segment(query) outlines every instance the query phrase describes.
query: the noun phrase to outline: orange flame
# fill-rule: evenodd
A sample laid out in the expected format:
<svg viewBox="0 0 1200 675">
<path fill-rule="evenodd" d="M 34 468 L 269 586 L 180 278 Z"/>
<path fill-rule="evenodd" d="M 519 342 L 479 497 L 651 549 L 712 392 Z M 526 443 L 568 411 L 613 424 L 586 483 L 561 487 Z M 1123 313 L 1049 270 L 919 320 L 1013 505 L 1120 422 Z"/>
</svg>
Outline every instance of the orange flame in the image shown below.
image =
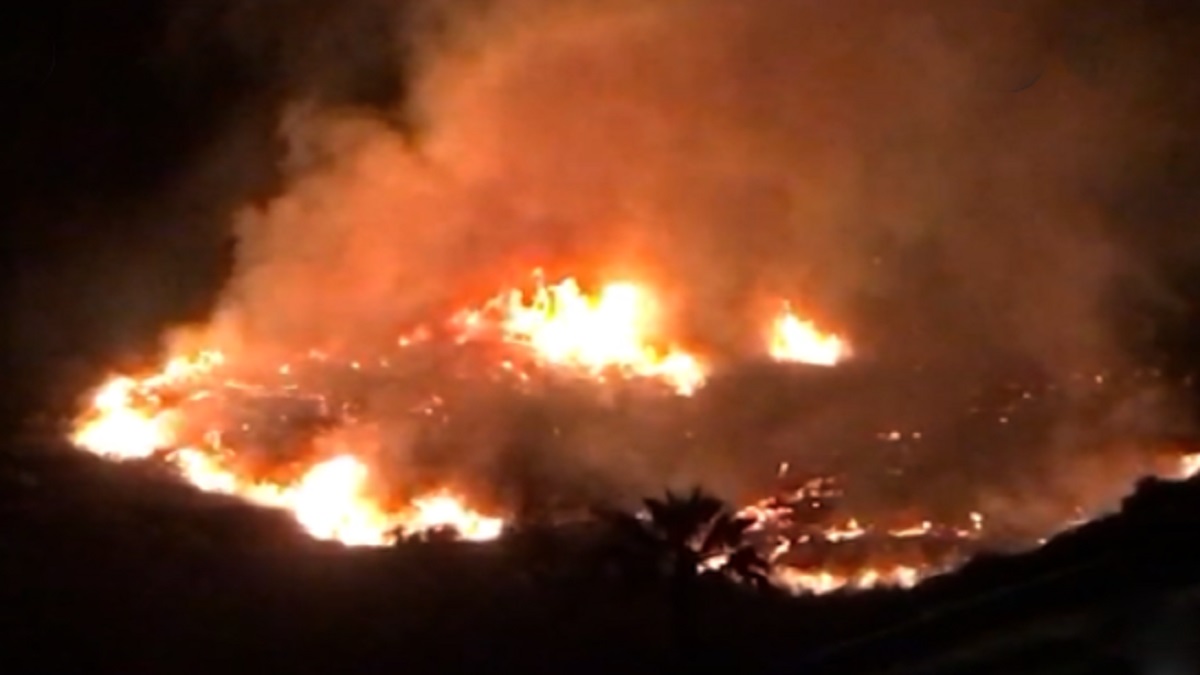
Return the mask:
<svg viewBox="0 0 1200 675">
<path fill-rule="evenodd" d="M 491 310 L 498 313 L 498 328 L 505 341 L 529 348 L 540 361 L 552 365 L 576 368 L 593 376 L 603 377 L 606 372 L 615 371 L 626 375 L 660 379 L 681 395 L 693 394 L 706 380 L 705 368 L 695 356 L 674 347 L 662 351 L 654 345 L 658 324 L 658 309 L 647 289 L 630 282 L 616 282 L 605 285 L 594 298 L 583 292 L 575 279 L 568 278 L 558 284 L 546 285 L 538 274 L 536 290 L 528 297 L 517 289 L 495 299 L 481 312 L 467 312 L 461 319 L 469 328 L 479 325 L 484 314 Z"/>
<path fill-rule="evenodd" d="M 850 353 L 849 345 L 841 336 L 821 332 L 812 321 L 800 319 L 786 302 L 772 323 L 769 344 L 769 354 L 774 360 L 824 366 L 836 365 L 846 359 Z"/>
<path fill-rule="evenodd" d="M 1190 454 L 1179 458 L 1177 471 L 1173 477 L 1179 480 L 1185 480 L 1193 477 L 1200 473 L 1200 454 Z"/>
<path fill-rule="evenodd" d="M 482 515 L 466 507 L 460 498 L 444 491 L 414 500 L 406 510 L 390 511 L 367 491 L 370 468 L 353 454 L 343 454 L 312 464 L 296 481 L 280 482 L 245 478 L 227 464 L 217 433 L 208 434 L 205 446 L 183 445 L 177 435 L 180 411 L 163 403 L 161 389 L 205 375 L 222 362 L 216 352 L 206 352 L 195 358 L 173 358 L 162 371 L 145 378 L 117 377 L 100 387 L 72 438 L 73 444 L 98 455 L 119 460 L 146 458 L 161 451 L 189 483 L 204 491 L 238 496 L 250 502 L 289 511 L 302 528 L 315 538 L 338 541 L 348 545 L 382 545 L 391 542 L 397 534 L 416 534 L 428 529 L 451 529 L 464 539 L 481 541 L 498 537 L 504 526 L 503 520 Z"/>
<path fill-rule="evenodd" d="M 111 459 L 128 460 L 158 456 L 172 464 L 189 483 L 204 491 L 232 495 L 263 506 L 285 510 L 313 537 L 355 545 L 384 545 L 399 537 L 449 529 L 465 540 L 486 541 L 499 537 L 506 522 L 471 510 L 461 496 L 440 488 L 393 509 L 372 490 L 371 467 L 354 448 L 339 446 L 336 453 L 319 457 L 288 478 L 248 476 L 235 461 L 238 449 L 223 445 L 220 429 L 197 430 L 198 422 L 184 403 L 220 395 L 221 389 L 272 394 L 270 387 L 220 378 L 226 357 L 216 350 L 168 360 L 160 371 L 141 378 L 118 376 L 100 386 L 71 437 L 83 449 Z M 663 338 L 659 309 L 649 288 L 627 281 L 605 284 L 594 294 L 585 293 L 573 278 L 547 285 L 537 273 L 535 289 L 529 295 L 517 290 L 502 294 L 478 309 L 461 312 L 449 323 L 457 343 L 489 339 L 524 349 L 537 364 L 579 373 L 602 382 L 613 376 L 655 379 L 685 397 L 702 387 L 708 375 L 708 364 Z M 888 531 L 850 519 L 841 525 L 828 526 L 797 537 L 779 536 L 771 540 L 771 558 L 778 563 L 775 582 L 787 588 L 817 592 L 891 584 L 910 585 L 928 571 L 926 567 L 882 566 L 840 574 L 789 567 L 780 560 L 796 543 L 814 539 L 828 543 L 851 542 L 869 535 L 901 539 L 948 531 L 929 522 Z M 786 304 L 771 326 L 769 353 L 775 359 L 832 366 L 849 356 L 849 346 L 840 336 L 821 333 L 811 322 L 799 319 Z M 787 521 L 788 511 L 761 504 L 748 507 L 741 514 L 755 517 L 755 532 Z M 429 339 L 432 334 L 423 329 L 396 342 L 402 349 Z M 339 356 L 313 349 L 306 359 L 332 365 Z M 498 365 L 527 379 L 510 353 Z M 289 379 L 293 377 L 293 365 L 286 362 L 270 371 Z M 370 362 L 354 360 L 344 364 L 355 371 L 371 367 Z M 977 528 L 954 531 L 961 537 L 975 537 Z"/>
<path fill-rule="evenodd" d="M 777 585 L 794 593 L 804 592 L 818 594 L 828 593 L 844 589 L 861 590 L 882 587 L 910 588 L 929 575 L 929 571 L 915 567 L 901 565 L 888 568 L 869 568 L 853 574 L 841 574 L 825 571 L 807 571 L 785 566 L 776 569 L 772 576 L 772 581 Z"/>
<path fill-rule="evenodd" d="M 157 450 L 171 446 L 174 437 L 170 413 L 144 410 L 135 405 L 134 397 L 140 382 L 128 377 L 117 377 L 101 387 L 94 397 L 92 405 L 94 419 L 81 427 L 73 434 L 72 440 L 75 445 L 85 448 L 99 455 L 115 459 L 131 459 L 148 457 Z"/>
</svg>

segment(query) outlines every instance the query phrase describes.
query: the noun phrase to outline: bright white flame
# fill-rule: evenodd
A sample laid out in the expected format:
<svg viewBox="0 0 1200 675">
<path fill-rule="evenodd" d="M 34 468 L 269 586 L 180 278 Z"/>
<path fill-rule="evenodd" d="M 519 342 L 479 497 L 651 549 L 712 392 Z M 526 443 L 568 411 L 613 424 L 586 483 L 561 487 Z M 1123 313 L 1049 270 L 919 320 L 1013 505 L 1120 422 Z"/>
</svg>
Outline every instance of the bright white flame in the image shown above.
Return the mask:
<svg viewBox="0 0 1200 675">
<path fill-rule="evenodd" d="M 658 307 L 648 291 L 635 283 L 619 282 L 607 284 L 594 297 L 583 292 L 576 281 L 570 278 L 553 285 L 544 285 L 539 276 L 537 286 L 531 297 L 515 290 L 494 300 L 482 311 L 465 312 L 458 318 L 466 333 L 459 341 L 464 341 L 485 325 L 484 316 L 489 310 L 498 312 L 499 331 L 505 341 L 528 347 L 539 360 L 554 365 L 575 368 L 597 377 L 613 370 L 640 377 L 656 378 L 666 383 L 681 395 L 691 395 L 702 385 L 706 377 L 705 368 L 695 356 L 675 348 L 660 350 L 654 344 L 658 326 Z"/>
<path fill-rule="evenodd" d="M 793 313 L 789 305 L 785 303 L 783 308 L 772 323 L 769 348 L 769 354 L 774 360 L 824 366 L 834 366 L 849 356 L 850 351 L 848 343 L 841 336 L 821 332 L 813 322 L 801 319 Z"/>
<path fill-rule="evenodd" d="M 164 412 L 148 412 L 136 406 L 134 400 L 139 383 L 132 378 L 119 377 L 112 380 L 100 389 L 93 398 L 94 421 L 78 429 L 72 438 L 74 444 L 88 449 L 96 454 L 115 459 L 132 459 L 148 457 L 156 451 L 172 446 L 174 440 L 170 422 L 170 415 Z"/>
<path fill-rule="evenodd" d="M 504 524 L 502 519 L 483 516 L 465 508 L 461 501 L 452 495 L 443 492 L 415 499 L 413 503 L 413 511 L 402 526 L 402 530 L 407 534 L 446 528 L 453 528 L 461 538 L 471 541 L 485 541 L 495 539 L 501 534 Z"/>
</svg>

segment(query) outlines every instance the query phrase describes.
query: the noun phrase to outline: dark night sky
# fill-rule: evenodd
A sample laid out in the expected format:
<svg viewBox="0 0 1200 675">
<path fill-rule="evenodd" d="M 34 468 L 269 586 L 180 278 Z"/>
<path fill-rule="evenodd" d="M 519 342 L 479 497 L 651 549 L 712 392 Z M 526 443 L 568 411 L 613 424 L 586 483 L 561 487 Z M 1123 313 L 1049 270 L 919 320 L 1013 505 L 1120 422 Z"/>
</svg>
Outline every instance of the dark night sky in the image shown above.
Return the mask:
<svg viewBox="0 0 1200 675">
<path fill-rule="evenodd" d="M 0 142 L 0 213 L 3 229 L 6 370 L 15 376 L 12 405 L 25 409 L 22 397 L 47 394 L 47 373 L 93 365 L 121 355 L 150 353 L 163 326 L 204 318 L 227 272 L 233 243 L 228 214 L 240 203 L 271 192 L 276 151 L 274 133 L 278 109 L 286 95 L 310 84 L 284 66 L 288 51 L 315 49 L 301 38 L 289 46 L 266 45 L 256 53 L 240 48 L 218 23 L 237 3 L 209 3 L 201 10 L 186 3 L 137 0 L 108 3 L 59 0 L 29 4 L 5 18 L 0 56 L 0 86 L 6 92 L 0 114 L 6 132 Z M 397 67 L 380 62 L 366 65 L 363 85 L 325 94 L 372 102 L 393 99 L 398 91 Z M 306 13 L 313 28 L 340 11 L 338 3 L 274 3 L 289 22 Z M 290 27 L 278 34 L 302 37 L 307 30 Z"/>
<path fill-rule="evenodd" d="M 47 373 L 66 365 L 79 368 L 150 348 L 164 326 L 205 315 L 228 266 L 232 241 L 227 214 L 240 203 L 272 192 L 277 149 L 273 134 L 281 104 L 299 91 L 361 102 L 386 102 L 398 98 L 403 88 L 395 51 L 384 48 L 390 37 L 378 28 L 390 11 L 386 2 L 278 2 L 260 9 L 248 35 L 232 36 L 221 18 L 242 2 L 213 2 L 200 9 L 183 2 L 139 0 L 104 2 L 49 0 L 7 15 L 0 30 L 0 86 L 5 91 L 0 113 L 5 132 L 0 141 L 0 214 L 3 238 L 6 367 L 17 392 L 10 404 L 46 393 Z M 1159 35 L 1152 74 L 1162 101 L 1159 123 L 1172 139 L 1173 150 L 1146 169 L 1137 193 L 1119 197 L 1118 237 L 1164 272 L 1160 279 L 1177 293 L 1169 303 L 1160 292 L 1147 310 L 1141 289 L 1129 289 L 1131 315 L 1154 317 L 1154 339 L 1186 358 L 1200 326 L 1189 305 L 1200 301 L 1200 81 L 1195 71 L 1200 49 L 1200 2 L 1142 0 L 1056 3 L 1045 56 L 1101 77 L 1108 64 L 1107 39 L 1133 27 Z M 328 35 L 353 35 L 353 49 Z M 339 73 L 326 72 L 328 63 L 338 63 Z"/>
<path fill-rule="evenodd" d="M 227 109 L 249 94 L 249 84 L 236 68 L 223 68 L 221 53 L 212 51 L 202 66 L 186 63 L 168 66 L 158 56 L 168 8 L 162 3 L 140 2 L 105 5 L 60 2 L 37 5 L 11 24 L 0 63 L 8 100 L 2 161 L 6 274 L 14 320 L 6 326 L 21 372 L 36 372 L 43 363 L 90 348 L 109 350 L 116 341 L 142 337 L 155 317 L 182 316 L 198 310 L 217 277 L 225 235 L 219 226 L 179 225 L 138 219 L 139 202 L 164 190 L 197 155 Z M 148 304 L 140 296 L 149 293 L 160 297 L 133 319 L 116 308 Z M 102 313 L 118 314 L 129 325 L 105 327 Z"/>
</svg>

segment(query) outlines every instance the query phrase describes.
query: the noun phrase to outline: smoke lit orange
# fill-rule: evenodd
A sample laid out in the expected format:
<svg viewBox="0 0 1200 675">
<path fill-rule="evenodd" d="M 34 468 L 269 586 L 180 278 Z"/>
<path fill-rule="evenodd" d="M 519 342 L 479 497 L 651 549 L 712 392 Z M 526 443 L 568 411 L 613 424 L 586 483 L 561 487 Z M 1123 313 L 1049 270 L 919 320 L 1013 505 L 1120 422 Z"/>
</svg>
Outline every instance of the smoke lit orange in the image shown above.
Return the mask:
<svg viewBox="0 0 1200 675">
<path fill-rule="evenodd" d="M 285 510 L 312 536 L 353 545 L 381 546 L 397 538 L 447 530 L 466 540 L 485 541 L 500 537 L 506 521 L 471 509 L 468 496 L 442 485 L 399 503 L 380 490 L 379 468 L 369 451 L 342 437 L 320 449 L 302 449 L 300 460 L 275 473 L 248 470 L 236 432 L 245 426 L 235 418 L 206 417 L 199 411 L 205 403 L 243 395 L 326 401 L 325 391 L 303 391 L 294 368 L 303 361 L 363 375 L 371 363 L 313 350 L 284 365 L 254 364 L 265 381 L 231 381 L 224 354 L 213 349 L 168 360 L 159 371 L 140 377 L 116 376 L 96 390 L 71 437 L 75 444 L 95 454 L 118 460 L 158 458 L 174 466 L 187 481 L 202 490 L 236 496 L 256 504 Z M 499 363 L 527 374 L 538 368 L 575 373 L 603 387 L 620 378 L 643 378 L 661 382 L 681 396 L 691 396 L 702 388 L 711 367 L 665 335 L 652 290 L 627 280 L 604 285 L 587 294 L 573 278 L 547 285 L 540 278 L 530 294 L 514 289 L 447 321 L 449 344 L 491 343 Z M 821 482 L 744 507 L 737 514 L 753 522 L 750 531 L 758 545 L 775 564 L 773 582 L 790 590 L 815 592 L 886 585 L 908 586 L 960 563 L 983 534 L 984 516 L 973 512 L 956 525 L 920 520 L 885 525 L 847 517 L 809 522 L 797 515 L 811 512 L 805 501 L 836 502 L 840 493 Z M 834 367 L 851 353 L 846 338 L 822 331 L 786 306 L 766 325 L 764 350 L 775 360 Z M 1192 476 L 1200 466 L 1194 455 L 1181 459 L 1175 477 Z M 813 558 L 814 551 L 850 550 L 845 557 Z M 404 349 L 434 339 L 426 332 L 420 339 L 400 338 Z M 351 417 L 334 417 L 335 424 L 351 425 Z M 706 560 L 705 567 L 719 566 L 720 560 Z"/>
</svg>

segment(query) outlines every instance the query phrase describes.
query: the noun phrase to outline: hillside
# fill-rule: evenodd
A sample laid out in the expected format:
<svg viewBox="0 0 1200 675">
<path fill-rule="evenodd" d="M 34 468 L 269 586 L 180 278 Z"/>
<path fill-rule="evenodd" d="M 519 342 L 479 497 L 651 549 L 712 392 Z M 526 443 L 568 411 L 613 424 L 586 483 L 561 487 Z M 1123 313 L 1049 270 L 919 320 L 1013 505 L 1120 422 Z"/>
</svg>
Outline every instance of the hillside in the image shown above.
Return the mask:
<svg viewBox="0 0 1200 675">
<path fill-rule="evenodd" d="M 548 542 L 518 537 L 491 547 L 443 542 L 378 550 L 345 549 L 310 541 L 282 515 L 196 492 L 151 465 L 116 466 L 57 445 L 26 441 L 0 454 L 1 598 L 4 603 L 3 652 L 28 658 L 29 672 L 383 672 L 479 672 L 501 663 L 525 672 L 660 672 L 676 663 L 668 609 L 656 593 L 630 590 L 592 576 L 566 534 Z M 1027 555 L 978 560 L 957 573 L 929 581 L 914 590 L 790 598 L 719 587 L 710 588 L 698 610 L 699 641 L 683 668 L 706 672 L 928 673 L 1037 671 L 1043 661 L 1062 673 L 1064 653 L 1082 668 L 1096 667 L 1126 647 L 1145 609 L 1200 582 L 1188 556 L 1189 532 L 1200 512 L 1200 485 L 1148 483 L 1126 503 L 1123 513 L 1072 532 Z"/>
<path fill-rule="evenodd" d="M 1188 534 L 1200 519 L 1200 482 L 1171 483 L 1147 480 L 1124 503 L 1120 513 L 1063 534 L 1038 550 L 1021 555 L 977 560 L 955 574 L 927 582 L 912 593 L 918 614 L 885 630 L 818 650 L 806 659 L 805 672 L 838 673 L 892 673 L 900 675 L 1000 672 L 1123 672 L 1148 658 L 1187 658 L 1191 673 L 1191 638 L 1178 639 L 1179 631 L 1195 633 L 1200 599 L 1200 577 L 1192 556 Z"/>
</svg>

